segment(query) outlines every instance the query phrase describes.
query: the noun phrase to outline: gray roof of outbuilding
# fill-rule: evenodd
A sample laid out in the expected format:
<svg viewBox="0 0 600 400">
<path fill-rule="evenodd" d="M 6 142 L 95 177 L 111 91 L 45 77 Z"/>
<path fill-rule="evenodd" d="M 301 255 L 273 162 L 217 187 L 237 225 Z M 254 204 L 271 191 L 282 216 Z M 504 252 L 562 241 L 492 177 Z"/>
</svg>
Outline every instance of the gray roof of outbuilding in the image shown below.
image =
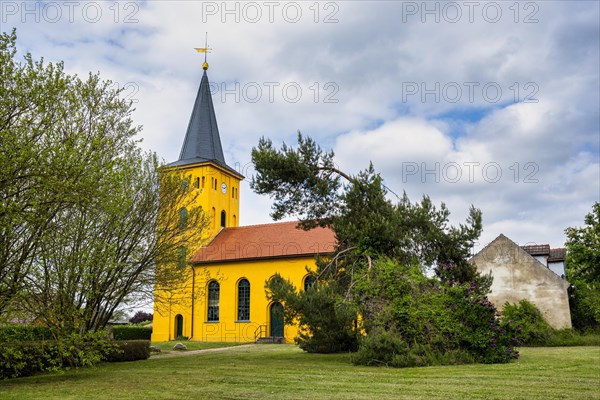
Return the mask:
<svg viewBox="0 0 600 400">
<path fill-rule="evenodd" d="M 181 166 L 203 162 L 212 161 L 231 169 L 226 163 L 224 157 L 210 90 L 209 83 L 206 71 L 204 71 L 201 81 L 188 126 L 185 138 L 178 161 L 169 164 L 169 166 Z"/>
</svg>

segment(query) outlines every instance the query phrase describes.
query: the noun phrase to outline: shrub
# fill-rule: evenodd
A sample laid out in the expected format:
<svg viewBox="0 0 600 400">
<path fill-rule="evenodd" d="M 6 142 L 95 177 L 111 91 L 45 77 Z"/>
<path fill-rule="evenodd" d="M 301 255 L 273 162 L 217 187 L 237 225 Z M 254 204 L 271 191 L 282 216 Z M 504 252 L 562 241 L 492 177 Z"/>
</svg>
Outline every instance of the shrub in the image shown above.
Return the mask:
<svg viewBox="0 0 600 400">
<path fill-rule="evenodd" d="M 150 341 L 146 340 L 130 340 L 126 341 L 118 341 L 114 342 L 115 348 L 105 356 L 104 361 L 111 362 L 134 361 L 148 359 L 150 355 Z"/>
<path fill-rule="evenodd" d="M 371 333 L 367 336 L 361 339 L 358 351 L 352 355 L 351 360 L 354 364 L 372 366 L 370 365 L 385 366 L 391 366 L 392 362 L 408 355 L 409 347 L 397 333 L 393 333 L 380 330 Z"/>
<path fill-rule="evenodd" d="M 519 337 L 525 345 L 547 345 L 553 335 L 553 329 L 544 318 L 540 310 L 534 304 L 524 299 L 517 304 L 505 303 L 503 310 L 503 321 L 510 321 L 520 328 Z"/>
<path fill-rule="evenodd" d="M 378 331 L 368 335 L 361 340 L 359 350 L 351 356 L 351 361 L 357 365 L 365 365 L 399 367 L 415 367 L 437 365 L 451 365 L 473 363 L 475 358 L 463 349 L 449 349 L 442 351 L 435 346 L 428 344 L 420 344 L 416 343 L 410 346 L 395 332 L 393 333 L 382 331 Z"/>
<path fill-rule="evenodd" d="M 23 325 L 17 324 L 11 324 L 0 327 L 0 342 L 14 342 L 29 341 L 48 340 L 52 339 L 51 331 L 48 327 L 44 326 Z"/>
<path fill-rule="evenodd" d="M 114 340 L 150 340 L 151 338 L 152 328 L 143 326 L 121 325 L 117 325 L 112 327 Z"/>
</svg>

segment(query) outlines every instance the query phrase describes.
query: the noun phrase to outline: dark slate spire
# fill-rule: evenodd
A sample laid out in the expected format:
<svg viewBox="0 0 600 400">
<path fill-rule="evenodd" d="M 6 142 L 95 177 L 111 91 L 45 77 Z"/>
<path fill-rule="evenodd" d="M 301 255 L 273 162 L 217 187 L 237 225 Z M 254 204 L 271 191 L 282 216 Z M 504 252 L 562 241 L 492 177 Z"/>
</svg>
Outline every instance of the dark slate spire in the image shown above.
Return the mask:
<svg viewBox="0 0 600 400">
<path fill-rule="evenodd" d="M 212 100 L 207 73 L 205 68 L 190 119 L 185 138 L 178 161 L 170 164 L 170 166 L 180 166 L 202 162 L 211 161 L 226 166 Z"/>
</svg>

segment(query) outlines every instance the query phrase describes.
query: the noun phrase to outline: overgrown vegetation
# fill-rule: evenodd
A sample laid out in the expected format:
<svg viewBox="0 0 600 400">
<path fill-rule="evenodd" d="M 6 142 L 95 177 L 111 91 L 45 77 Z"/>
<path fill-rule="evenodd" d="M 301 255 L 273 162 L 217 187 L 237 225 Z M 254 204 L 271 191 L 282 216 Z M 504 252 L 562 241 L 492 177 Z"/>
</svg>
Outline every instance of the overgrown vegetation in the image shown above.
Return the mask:
<svg viewBox="0 0 600 400">
<path fill-rule="evenodd" d="M 297 149 L 284 145 L 278 151 L 269 140 L 262 139 L 251 154 L 257 172 L 250 185 L 258 193 L 271 195 L 274 199 L 272 216 L 276 219 L 291 215 L 301 217 L 301 226 L 307 230 L 319 225 L 335 230 L 338 246 L 333 256 L 319 260 L 315 275 L 317 284 L 305 291 L 297 291 L 292 284 L 277 276 L 266 283 L 269 299 L 285 302 L 285 321 L 299 321 L 301 331 L 297 340 L 302 349 L 314 352 L 359 351 L 352 359 L 356 364 L 402 366 L 445 364 L 472 362 L 494 363 L 511 361 L 519 356 L 515 348 L 520 342 L 511 323 L 499 319 L 496 310 L 486 298 L 491 279 L 478 274 L 475 267 L 467 261 L 474 242 L 481 233 L 481 212 L 472 206 L 466 223 L 455 227 L 449 225 L 449 212 L 443 203 L 438 209 L 427 196 L 417 203 L 410 202 L 406 194 L 393 203 L 380 175 L 376 173 L 372 165 L 354 177 L 346 174 L 335 167 L 333 152 L 323 152 L 317 144 L 299 134 Z M 428 277 L 427 272 L 434 271 L 436 276 Z"/>
</svg>

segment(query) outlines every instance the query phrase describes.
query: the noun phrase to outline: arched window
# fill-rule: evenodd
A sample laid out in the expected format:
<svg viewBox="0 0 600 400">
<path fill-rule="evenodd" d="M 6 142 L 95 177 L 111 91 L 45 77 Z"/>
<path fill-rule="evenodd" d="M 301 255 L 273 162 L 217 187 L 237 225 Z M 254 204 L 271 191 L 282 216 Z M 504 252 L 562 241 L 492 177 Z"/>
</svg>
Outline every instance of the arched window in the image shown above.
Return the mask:
<svg viewBox="0 0 600 400">
<path fill-rule="evenodd" d="M 181 208 L 179 214 L 179 229 L 182 230 L 186 228 L 187 224 L 188 216 L 188 212 L 186 208 L 184 207 L 185 208 Z"/>
<path fill-rule="evenodd" d="M 182 179 L 180 183 L 180 188 L 184 193 L 188 191 L 189 190 L 190 182 L 190 177 L 186 177 Z"/>
<path fill-rule="evenodd" d="M 235 226 L 233 227 L 237 226 L 237 218 L 235 214 L 234 214 L 232 218 L 233 218 L 232 225 L 233 226 Z"/>
<path fill-rule="evenodd" d="M 200 179 L 199 177 L 195 177 L 194 180 L 194 188 L 196 188 L 196 189 L 200 188 Z"/>
<path fill-rule="evenodd" d="M 306 292 L 306 290 L 314 285 L 316 281 L 315 277 L 311 275 L 309 275 L 305 277 L 304 282 L 304 289 Z"/>
<path fill-rule="evenodd" d="M 238 312 L 237 321 L 250 321 L 250 282 L 246 279 L 241 279 L 238 284 Z"/>
<path fill-rule="evenodd" d="M 223 209 L 221 212 L 221 227 L 226 227 L 226 213 Z"/>
<path fill-rule="evenodd" d="M 181 246 L 179 249 L 178 256 L 178 266 L 179 268 L 183 268 L 186 266 L 187 260 L 187 249 L 185 246 Z"/>
<path fill-rule="evenodd" d="M 219 283 L 215 281 L 211 281 L 208 286 L 208 312 L 207 321 L 219 321 L 219 304 L 220 288 Z"/>
<path fill-rule="evenodd" d="M 214 229 L 216 226 L 216 210 L 213 206 L 212 209 L 212 225 Z"/>
</svg>

